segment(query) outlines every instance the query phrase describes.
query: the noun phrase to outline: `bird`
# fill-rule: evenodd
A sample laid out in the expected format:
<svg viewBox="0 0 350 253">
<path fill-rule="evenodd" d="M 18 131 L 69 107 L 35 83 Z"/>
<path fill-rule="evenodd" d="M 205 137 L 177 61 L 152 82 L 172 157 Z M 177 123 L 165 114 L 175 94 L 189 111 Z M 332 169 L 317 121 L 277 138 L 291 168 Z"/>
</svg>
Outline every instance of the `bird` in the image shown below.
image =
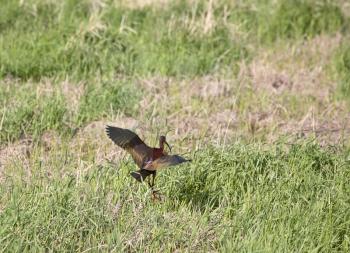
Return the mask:
<svg viewBox="0 0 350 253">
<path fill-rule="evenodd" d="M 139 182 L 143 182 L 148 176 L 152 175 L 152 182 L 149 177 L 148 184 L 152 191 L 152 195 L 158 192 L 154 190 L 155 180 L 156 174 L 159 169 L 180 164 L 185 162 L 189 162 L 192 160 L 179 156 L 181 155 L 169 155 L 164 149 L 164 144 L 167 145 L 171 153 L 171 148 L 166 139 L 163 135 L 159 137 L 159 148 L 154 147 L 150 147 L 146 144 L 142 140 L 138 135 L 131 130 L 107 125 L 106 128 L 106 132 L 109 138 L 117 145 L 128 152 L 131 156 L 137 165 L 140 170 L 131 172 L 131 176 Z"/>
</svg>

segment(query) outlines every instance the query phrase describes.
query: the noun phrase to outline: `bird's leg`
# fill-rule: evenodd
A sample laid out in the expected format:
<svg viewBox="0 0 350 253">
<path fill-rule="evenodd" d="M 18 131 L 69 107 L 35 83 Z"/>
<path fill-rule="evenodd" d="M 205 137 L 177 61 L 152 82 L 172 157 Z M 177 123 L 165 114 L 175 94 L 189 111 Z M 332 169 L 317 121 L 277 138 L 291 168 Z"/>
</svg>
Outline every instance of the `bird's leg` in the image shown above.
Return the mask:
<svg viewBox="0 0 350 253">
<path fill-rule="evenodd" d="M 148 184 L 152 191 L 152 194 L 156 192 L 158 192 L 154 190 L 155 181 L 155 177 L 156 173 L 155 171 L 153 174 L 152 172 L 152 182 L 150 177 L 149 176 L 148 183 Z"/>
<path fill-rule="evenodd" d="M 155 182 L 154 183 L 155 179 L 155 176 L 156 172 L 155 172 L 151 174 L 152 176 L 152 181 L 151 183 L 151 178 L 149 178 L 148 183 L 149 187 L 150 187 L 153 193 L 154 190 L 153 189 Z"/>
<path fill-rule="evenodd" d="M 155 200 L 159 201 L 162 200 L 161 195 L 159 195 L 158 190 L 154 190 L 155 180 L 156 175 L 156 171 L 154 171 L 154 173 L 152 175 L 152 183 L 149 184 L 151 188 L 152 192 L 152 197 L 153 201 L 157 201 Z"/>
<path fill-rule="evenodd" d="M 155 183 L 156 170 L 155 172 L 154 170 L 154 173 L 152 175 L 152 189 L 154 187 Z"/>
<path fill-rule="evenodd" d="M 150 188 L 151 188 L 152 190 L 153 186 L 151 183 L 151 178 L 149 177 L 147 182 Z"/>
</svg>

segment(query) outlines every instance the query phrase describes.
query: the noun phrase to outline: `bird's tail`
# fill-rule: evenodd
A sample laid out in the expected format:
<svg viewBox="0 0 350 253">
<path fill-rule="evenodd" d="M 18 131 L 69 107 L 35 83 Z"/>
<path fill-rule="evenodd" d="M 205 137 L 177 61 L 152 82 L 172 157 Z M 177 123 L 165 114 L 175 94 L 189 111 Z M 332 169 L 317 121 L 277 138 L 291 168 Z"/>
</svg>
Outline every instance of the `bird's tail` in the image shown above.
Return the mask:
<svg viewBox="0 0 350 253">
<path fill-rule="evenodd" d="M 141 169 L 141 170 L 134 172 L 132 172 L 130 173 L 132 177 L 136 179 L 139 183 L 140 182 L 144 181 L 147 177 L 153 173 L 152 171 L 144 170 L 146 169 Z"/>
</svg>

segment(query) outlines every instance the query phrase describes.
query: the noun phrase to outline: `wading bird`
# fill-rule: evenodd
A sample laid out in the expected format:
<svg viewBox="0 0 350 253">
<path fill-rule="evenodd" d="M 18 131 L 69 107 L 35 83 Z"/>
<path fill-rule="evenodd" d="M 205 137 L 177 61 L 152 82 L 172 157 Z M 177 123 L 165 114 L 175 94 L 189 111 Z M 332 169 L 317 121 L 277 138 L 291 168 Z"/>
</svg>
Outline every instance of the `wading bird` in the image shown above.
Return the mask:
<svg viewBox="0 0 350 253">
<path fill-rule="evenodd" d="M 155 182 L 156 171 L 159 169 L 179 164 L 185 162 L 191 161 L 184 158 L 178 155 L 168 155 L 164 148 L 164 143 L 168 146 L 171 153 L 171 149 L 167 141 L 165 136 L 160 136 L 159 141 L 159 148 L 151 147 L 147 145 L 140 139 L 138 135 L 131 131 L 127 129 L 120 128 L 111 126 L 107 126 L 106 129 L 107 134 L 112 141 L 120 147 L 130 153 L 134 161 L 140 169 L 135 172 L 131 172 L 131 176 L 135 178 L 137 181 L 142 182 L 150 175 L 152 175 L 152 183 L 149 177 L 148 183 L 152 191 L 153 196 L 157 192 L 153 189 Z"/>
</svg>

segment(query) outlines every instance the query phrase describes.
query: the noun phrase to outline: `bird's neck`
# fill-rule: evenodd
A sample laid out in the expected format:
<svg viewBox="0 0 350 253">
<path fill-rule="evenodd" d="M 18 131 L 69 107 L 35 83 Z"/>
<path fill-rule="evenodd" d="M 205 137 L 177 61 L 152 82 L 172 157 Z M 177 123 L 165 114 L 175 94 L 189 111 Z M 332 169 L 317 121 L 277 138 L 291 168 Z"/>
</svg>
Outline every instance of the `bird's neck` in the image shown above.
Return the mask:
<svg viewBox="0 0 350 253">
<path fill-rule="evenodd" d="M 161 148 L 153 148 L 153 158 L 154 160 L 159 158 L 160 157 L 164 155 L 164 147 L 159 147 Z"/>
</svg>

